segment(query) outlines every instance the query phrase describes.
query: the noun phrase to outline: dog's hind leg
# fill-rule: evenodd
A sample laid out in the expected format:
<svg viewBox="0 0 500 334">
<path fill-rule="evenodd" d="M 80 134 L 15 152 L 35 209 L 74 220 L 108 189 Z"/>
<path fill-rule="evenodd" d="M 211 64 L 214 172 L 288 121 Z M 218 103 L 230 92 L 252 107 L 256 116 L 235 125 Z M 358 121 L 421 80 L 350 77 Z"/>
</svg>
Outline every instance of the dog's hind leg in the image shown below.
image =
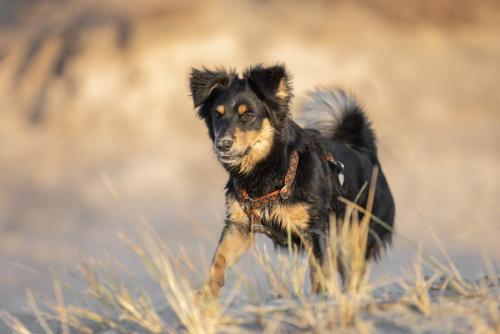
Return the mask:
<svg viewBox="0 0 500 334">
<path fill-rule="evenodd" d="M 234 262 L 250 248 L 253 239 L 247 226 L 228 222 L 224 228 L 210 267 L 208 280 L 205 286 L 205 293 L 208 293 L 212 297 L 217 297 L 221 288 L 224 284 L 225 273 Z"/>
</svg>

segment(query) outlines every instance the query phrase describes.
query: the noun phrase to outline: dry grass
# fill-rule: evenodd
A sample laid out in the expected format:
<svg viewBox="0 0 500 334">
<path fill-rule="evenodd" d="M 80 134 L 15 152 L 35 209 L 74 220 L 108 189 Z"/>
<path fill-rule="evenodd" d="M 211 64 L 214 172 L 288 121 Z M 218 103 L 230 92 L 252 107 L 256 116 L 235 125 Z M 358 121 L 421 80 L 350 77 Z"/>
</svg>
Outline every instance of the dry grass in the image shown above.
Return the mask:
<svg viewBox="0 0 500 334">
<path fill-rule="evenodd" d="M 413 284 L 409 284 L 404 281 L 400 284 L 405 290 L 407 294 L 406 298 L 406 302 L 415 307 L 424 315 L 430 315 L 432 311 L 432 301 L 430 296 L 429 291 L 433 284 L 439 276 L 436 272 L 430 279 L 425 277 L 422 271 L 422 255 L 420 248 L 413 266 Z"/>
<path fill-rule="evenodd" d="M 99 330 L 111 329 L 117 332 L 175 333 L 179 332 L 212 334 L 221 329 L 241 332 L 244 328 L 267 333 L 276 333 L 284 329 L 320 333 L 336 330 L 354 330 L 360 333 L 370 333 L 374 326 L 366 316 L 369 309 L 379 309 L 384 302 L 373 298 L 374 285 L 369 283 L 369 264 L 364 260 L 370 219 L 387 227 L 384 223 L 371 214 L 376 184 L 371 181 L 368 191 L 368 203 L 366 208 L 362 208 L 355 202 L 344 201 L 347 205 L 346 214 L 338 225 L 336 217 L 331 217 L 331 226 L 338 226 L 330 230 L 327 266 L 322 269 L 334 274 L 328 276 L 314 260 L 308 261 L 311 252 L 306 245 L 304 253 L 290 246 L 287 253 L 279 253 L 274 261 L 266 248 L 255 248 L 255 257 L 266 277 L 273 299 L 262 298 L 254 304 L 247 304 L 237 312 L 225 312 L 232 298 L 223 303 L 217 300 L 199 300 L 186 273 L 196 270 L 185 250 L 181 248 L 176 257 L 144 219 L 136 227 L 141 241 L 136 242 L 122 235 L 120 237 L 141 260 L 146 270 L 162 292 L 163 299 L 175 315 L 175 319 L 162 317 L 162 309 L 153 303 L 150 295 L 137 282 L 134 290 L 124 283 L 122 275 L 133 276 L 125 269 L 105 261 L 90 259 L 80 259 L 78 266 L 79 276 L 85 285 L 83 294 L 89 301 L 82 305 L 68 305 L 64 303 L 63 287 L 58 278 L 54 283 L 55 303 L 49 303 L 51 312 L 41 311 L 31 290 L 27 290 L 27 303 L 45 334 L 57 332 L 68 333 L 73 329 L 80 333 L 93 333 Z M 488 296 L 491 286 L 498 287 L 498 279 L 492 264 L 486 260 L 487 282 L 471 283 L 463 278 L 436 237 L 437 242 L 448 261 L 446 265 L 418 249 L 410 282 L 402 281 L 400 285 L 404 288 L 405 294 L 395 304 L 410 306 L 424 316 L 431 317 L 443 306 L 430 292 L 439 276 L 443 282 L 439 285 L 443 291 L 449 288 L 460 298 L 484 297 L 487 302 L 486 312 L 480 313 L 470 309 L 469 319 L 478 333 L 497 333 L 500 327 L 499 304 L 496 295 Z M 318 269 L 321 283 L 326 289 L 321 295 L 309 295 L 303 285 L 307 278 L 307 266 L 309 262 Z M 3 311 L 0 316 L 13 332 L 25 334 L 32 332 L 19 319 Z M 424 277 L 422 266 L 425 264 L 434 269 L 434 275 L 430 278 Z M 59 324 L 59 331 L 55 331 L 48 325 L 48 320 L 56 320 Z M 344 282 L 339 281 L 337 274 L 341 270 L 344 274 Z M 378 171 L 374 169 L 371 180 L 376 180 Z M 240 272 L 237 280 L 245 280 Z"/>
<path fill-rule="evenodd" d="M 221 319 L 222 310 L 217 301 L 212 301 L 200 304 L 188 280 L 184 277 L 173 267 L 171 253 L 166 246 L 154 232 L 150 229 L 149 224 L 143 224 L 147 233 L 142 233 L 143 242 L 146 248 L 141 248 L 140 246 L 129 241 L 129 243 L 134 251 L 141 259 L 149 273 L 156 283 L 160 286 L 166 301 L 177 315 L 178 319 L 188 332 L 193 333 L 214 333 L 217 326 Z"/>
<path fill-rule="evenodd" d="M 497 300 L 493 300 L 488 304 L 489 310 L 489 321 L 491 325 L 492 333 L 500 333 L 500 310 L 499 312 L 500 306 L 500 302 Z"/>
<path fill-rule="evenodd" d="M 128 333 L 137 330 L 148 333 L 156 333 L 177 332 L 173 326 L 162 319 L 154 306 L 150 296 L 137 282 L 135 290 L 127 287 L 120 275 L 132 275 L 110 263 L 98 260 L 81 258 L 77 266 L 79 275 L 85 286 L 83 294 L 87 301 L 86 306 L 74 305 L 63 305 L 64 301 L 61 284 L 56 281 L 55 288 L 56 302 L 48 306 L 53 311 L 49 314 L 41 312 L 31 292 L 27 293 L 28 304 L 46 334 L 53 333 L 45 319 L 57 319 L 60 324 L 63 334 L 70 332 L 69 327 L 80 333 L 93 333 L 98 329 L 111 329 L 121 333 Z M 138 244 L 123 236 L 121 237 L 142 260 L 145 268 L 160 288 L 165 300 L 175 313 L 177 320 L 188 333 L 214 333 L 217 326 L 221 320 L 222 309 L 217 301 L 201 304 L 197 300 L 187 278 L 182 275 L 182 268 L 174 268 L 174 260 L 172 254 L 151 229 L 148 224 L 143 222 L 142 244 Z M 2 317 L 6 324 L 17 333 L 31 333 L 28 329 L 16 318 L 5 312 Z"/>
<path fill-rule="evenodd" d="M 69 324 L 83 332 L 90 332 L 88 328 L 83 324 L 82 320 L 96 324 L 103 328 L 109 328 L 129 333 L 131 326 L 138 326 L 148 333 L 155 333 L 176 332 L 175 328 L 160 317 L 150 297 L 142 287 L 131 292 L 119 278 L 111 267 L 94 260 L 82 260 L 79 269 L 86 285 L 85 295 L 96 302 L 94 309 L 71 305 L 63 308 L 68 316 Z M 167 247 L 151 229 L 147 223 L 143 221 L 141 234 L 142 243 L 138 244 L 123 236 L 120 238 L 129 245 L 133 251 L 142 261 L 147 271 L 160 288 L 164 299 L 175 313 L 177 320 L 188 333 L 214 333 L 217 326 L 221 320 L 222 309 L 217 301 L 201 304 L 197 300 L 188 279 L 182 275 L 183 269 L 174 267 L 175 261 Z"/>
<path fill-rule="evenodd" d="M 276 297 L 285 298 L 292 298 L 304 295 L 304 282 L 307 276 L 307 259 L 302 256 L 297 249 L 293 249 L 288 253 L 277 253 L 277 261 L 274 262 L 268 250 L 265 246 L 262 249 L 258 248 L 255 249 L 255 257 L 258 263 L 264 272 L 268 283 L 272 292 Z"/>
<path fill-rule="evenodd" d="M 354 249 L 367 234 L 361 221 L 347 229 L 342 227 L 333 238 L 332 246 L 343 247 L 331 253 L 343 258 L 347 275 L 346 284 L 344 288 L 335 274 L 326 283 L 328 288 L 324 295 L 312 296 L 304 290 L 304 282 L 307 277 L 307 259 L 294 249 L 291 254 L 279 254 L 274 262 L 266 248 L 256 250 L 258 262 L 266 275 L 271 290 L 278 298 L 274 304 L 272 300 L 261 300 L 255 305 L 248 305 L 238 313 L 225 314 L 225 306 L 218 301 L 202 302 L 197 300 L 188 279 L 181 273 L 185 270 L 176 267 L 170 252 L 146 225 L 141 245 L 122 237 L 142 260 L 146 269 L 162 291 L 162 295 L 175 314 L 177 319 L 164 319 L 161 315 L 162 310 L 155 307 L 147 293 L 140 287 L 134 290 L 126 287 L 116 272 L 109 263 L 93 260 L 82 260 L 78 267 L 81 277 L 86 285 L 84 295 L 93 302 L 86 305 L 63 305 L 62 289 L 59 283 L 55 283 L 56 301 L 52 306 L 52 312 L 46 313 L 40 310 L 31 291 L 27 292 L 28 304 L 45 334 L 55 333 L 47 323 L 47 319 L 57 319 L 64 333 L 69 333 L 69 327 L 83 333 L 92 333 L 99 329 L 112 329 L 125 334 L 135 328 L 147 333 L 175 333 L 179 332 L 198 333 L 214 333 L 221 328 L 237 328 L 242 324 L 251 324 L 266 333 L 277 333 L 283 328 L 319 333 L 336 329 L 353 329 L 361 333 L 370 333 L 373 325 L 366 318 L 366 309 L 379 303 L 370 295 L 373 288 L 368 282 L 366 264 L 348 256 L 358 256 L 358 251 Z M 432 316 L 436 308 L 440 307 L 429 292 L 439 274 L 427 280 L 422 273 L 422 256 L 419 251 L 414 264 L 413 283 L 401 283 L 407 292 L 399 303 L 409 304 L 425 316 Z M 494 333 L 499 330 L 498 301 L 493 298 L 488 301 L 487 315 L 472 318 L 478 329 L 484 329 L 483 333 Z M 3 312 L 1 317 L 14 333 L 31 333 L 27 326 L 10 314 Z M 453 279 L 448 277 L 446 285 Z M 352 238 L 348 243 L 344 238 Z"/>
<path fill-rule="evenodd" d="M 14 333 L 19 334 L 29 334 L 31 333 L 18 319 L 7 312 L 6 311 L 2 311 L 1 313 L 0 311 L 0 317 L 11 329 Z"/>
</svg>

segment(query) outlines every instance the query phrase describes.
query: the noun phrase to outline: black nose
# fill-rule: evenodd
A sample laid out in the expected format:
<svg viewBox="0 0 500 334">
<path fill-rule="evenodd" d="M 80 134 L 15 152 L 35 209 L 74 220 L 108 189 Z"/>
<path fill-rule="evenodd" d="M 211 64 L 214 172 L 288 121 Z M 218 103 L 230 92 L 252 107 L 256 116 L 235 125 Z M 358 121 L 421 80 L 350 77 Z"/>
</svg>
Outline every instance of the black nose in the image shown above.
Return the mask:
<svg viewBox="0 0 500 334">
<path fill-rule="evenodd" d="M 217 142 L 217 149 L 222 152 L 227 152 L 230 150 L 233 143 L 233 140 L 229 139 L 222 139 Z"/>
</svg>

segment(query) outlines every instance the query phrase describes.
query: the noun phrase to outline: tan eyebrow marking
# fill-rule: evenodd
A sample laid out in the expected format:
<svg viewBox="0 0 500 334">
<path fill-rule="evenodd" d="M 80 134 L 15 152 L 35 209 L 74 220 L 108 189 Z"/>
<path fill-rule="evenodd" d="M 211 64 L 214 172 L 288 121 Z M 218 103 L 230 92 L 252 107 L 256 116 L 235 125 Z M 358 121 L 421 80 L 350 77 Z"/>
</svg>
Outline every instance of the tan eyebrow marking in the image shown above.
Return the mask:
<svg viewBox="0 0 500 334">
<path fill-rule="evenodd" d="M 223 105 L 218 105 L 220 106 L 217 106 L 215 110 L 217 110 L 215 111 L 222 115 L 223 113 L 224 115 L 225 109 Z"/>
<path fill-rule="evenodd" d="M 247 105 L 243 104 L 240 104 L 238 108 L 238 112 L 240 115 L 248 111 L 248 109 Z"/>
</svg>

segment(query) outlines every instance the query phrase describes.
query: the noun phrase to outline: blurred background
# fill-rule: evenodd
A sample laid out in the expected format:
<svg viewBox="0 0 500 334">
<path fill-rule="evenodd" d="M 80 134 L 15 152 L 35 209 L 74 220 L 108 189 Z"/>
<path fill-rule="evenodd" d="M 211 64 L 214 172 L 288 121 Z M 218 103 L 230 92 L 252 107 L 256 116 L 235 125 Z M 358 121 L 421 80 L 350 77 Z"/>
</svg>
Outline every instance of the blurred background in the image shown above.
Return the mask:
<svg viewBox="0 0 500 334">
<path fill-rule="evenodd" d="M 318 85 L 340 85 L 353 93 L 364 104 L 378 135 L 382 165 L 396 198 L 398 231 L 433 253 L 437 248 L 429 233 L 433 229 L 461 271 L 473 279 L 481 272 L 483 251 L 498 265 L 500 256 L 500 167 L 500 4 L 496 1 L 436 0 L 389 1 L 379 0 L 337 1 L 166 1 L 0 0 L 0 307 L 18 311 L 24 303 L 25 287 L 31 287 L 39 293 L 52 293 L 52 272 L 70 266 L 78 253 L 94 256 L 110 253 L 132 269 L 140 281 L 145 275 L 131 254 L 116 237 L 118 232 L 130 233 L 130 222 L 144 215 L 173 250 L 183 243 L 188 251 L 210 259 L 214 246 L 200 231 L 206 229 L 208 237 L 217 238 L 223 224 L 223 188 L 227 176 L 213 156 L 206 128 L 195 116 L 189 94 L 187 77 L 191 67 L 223 65 L 240 68 L 250 64 L 284 62 L 294 77 L 295 109 L 306 91 Z M 373 279 L 396 274 L 412 260 L 416 250 L 398 236 L 387 258 L 374 268 Z"/>
</svg>

